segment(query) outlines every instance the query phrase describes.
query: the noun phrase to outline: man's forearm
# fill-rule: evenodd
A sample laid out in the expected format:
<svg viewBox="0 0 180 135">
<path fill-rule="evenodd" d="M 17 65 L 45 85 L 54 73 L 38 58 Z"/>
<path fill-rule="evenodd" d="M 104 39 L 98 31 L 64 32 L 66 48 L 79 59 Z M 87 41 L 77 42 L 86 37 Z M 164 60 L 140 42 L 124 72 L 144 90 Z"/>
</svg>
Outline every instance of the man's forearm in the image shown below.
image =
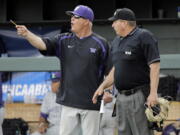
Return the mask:
<svg viewBox="0 0 180 135">
<path fill-rule="evenodd" d="M 46 45 L 45 44 L 41 38 L 41 37 L 38 36 L 29 31 L 26 37 L 25 35 L 25 38 L 36 48 L 40 50 L 46 50 Z"/>
<path fill-rule="evenodd" d="M 28 40 L 31 44 L 32 45 L 36 48 L 40 50 L 46 50 L 47 49 L 45 44 L 42 39 L 38 36 L 34 34 L 25 27 L 27 26 L 21 25 L 16 25 L 17 33 L 19 35 L 23 37 Z"/>
<path fill-rule="evenodd" d="M 100 86 L 101 87 L 104 89 L 105 89 L 111 86 L 114 82 L 114 67 L 113 67 L 108 75 Z"/>
<path fill-rule="evenodd" d="M 150 93 L 152 93 L 156 94 L 157 92 L 159 81 L 159 77 L 160 63 L 158 62 L 156 63 L 154 63 L 150 65 L 150 91 L 151 89 Z"/>
</svg>

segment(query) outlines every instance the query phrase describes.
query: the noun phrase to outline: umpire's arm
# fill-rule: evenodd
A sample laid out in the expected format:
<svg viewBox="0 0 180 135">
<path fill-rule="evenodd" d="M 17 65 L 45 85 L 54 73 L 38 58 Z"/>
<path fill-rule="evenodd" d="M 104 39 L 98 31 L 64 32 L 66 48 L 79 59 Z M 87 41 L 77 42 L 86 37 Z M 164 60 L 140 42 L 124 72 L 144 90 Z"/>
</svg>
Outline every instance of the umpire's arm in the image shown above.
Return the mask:
<svg viewBox="0 0 180 135">
<path fill-rule="evenodd" d="M 157 104 L 157 99 L 158 97 L 157 92 L 159 80 L 160 63 L 161 62 L 156 62 L 154 63 L 153 63 L 149 65 L 150 69 L 150 93 L 147 99 L 147 105 L 150 106 L 155 106 L 153 105 Z"/>
<path fill-rule="evenodd" d="M 108 75 L 109 76 L 106 76 L 105 80 L 104 80 L 95 92 L 92 99 L 93 103 L 96 104 L 97 102 L 97 100 L 98 96 L 102 95 L 104 91 L 104 89 L 105 89 L 111 86 L 114 82 L 114 74 L 115 68 L 113 67 Z"/>
</svg>

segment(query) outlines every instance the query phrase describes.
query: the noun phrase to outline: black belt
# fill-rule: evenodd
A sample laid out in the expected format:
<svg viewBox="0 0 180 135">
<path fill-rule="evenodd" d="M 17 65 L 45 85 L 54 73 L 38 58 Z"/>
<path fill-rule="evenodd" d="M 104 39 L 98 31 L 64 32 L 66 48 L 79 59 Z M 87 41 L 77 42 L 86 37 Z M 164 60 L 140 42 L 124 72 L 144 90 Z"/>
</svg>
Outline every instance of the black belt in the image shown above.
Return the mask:
<svg viewBox="0 0 180 135">
<path fill-rule="evenodd" d="M 139 90 L 144 89 L 142 88 L 147 88 L 149 86 L 147 85 L 140 85 L 142 86 L 138 86 L 134 88 L 127 90 L 119 90 L 119 93 L 122 94 L 126 95 L 127 96 L 134 94 Z"/>
</svg>

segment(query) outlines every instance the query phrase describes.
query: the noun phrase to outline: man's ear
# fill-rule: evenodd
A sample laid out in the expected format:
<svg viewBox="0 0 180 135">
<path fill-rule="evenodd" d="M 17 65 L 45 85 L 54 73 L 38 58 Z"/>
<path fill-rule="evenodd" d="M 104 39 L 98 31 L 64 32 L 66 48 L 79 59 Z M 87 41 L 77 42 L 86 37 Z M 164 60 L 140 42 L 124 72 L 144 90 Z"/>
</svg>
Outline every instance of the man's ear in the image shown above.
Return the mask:
<svg viewBox="0 0 180 135">
<path fill-rule="evenodd" d="M 87 19 L 85 21 L 85 25 L 90 25 L 91 22 Z"/>
</svg>

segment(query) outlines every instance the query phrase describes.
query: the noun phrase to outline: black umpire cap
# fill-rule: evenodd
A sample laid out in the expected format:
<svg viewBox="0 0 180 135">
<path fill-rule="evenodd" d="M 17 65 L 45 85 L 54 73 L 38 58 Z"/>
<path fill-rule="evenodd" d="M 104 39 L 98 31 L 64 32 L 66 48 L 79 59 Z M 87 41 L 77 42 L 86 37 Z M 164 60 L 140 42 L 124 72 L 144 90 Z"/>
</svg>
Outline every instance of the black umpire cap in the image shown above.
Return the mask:
<svg viewBox="0 0 180 135">
<path fill-rule="evenodd" d="M 115 14 L 111 17 L 107 19 L 110 21 L 115 21 L 120 19 L 120 20 L 135 21 L 136 21 L 135 13 L 130 9 L 126 8 L 120 8 L 122 9 L 118 9 L 113 13 Z"/>
</svg>

